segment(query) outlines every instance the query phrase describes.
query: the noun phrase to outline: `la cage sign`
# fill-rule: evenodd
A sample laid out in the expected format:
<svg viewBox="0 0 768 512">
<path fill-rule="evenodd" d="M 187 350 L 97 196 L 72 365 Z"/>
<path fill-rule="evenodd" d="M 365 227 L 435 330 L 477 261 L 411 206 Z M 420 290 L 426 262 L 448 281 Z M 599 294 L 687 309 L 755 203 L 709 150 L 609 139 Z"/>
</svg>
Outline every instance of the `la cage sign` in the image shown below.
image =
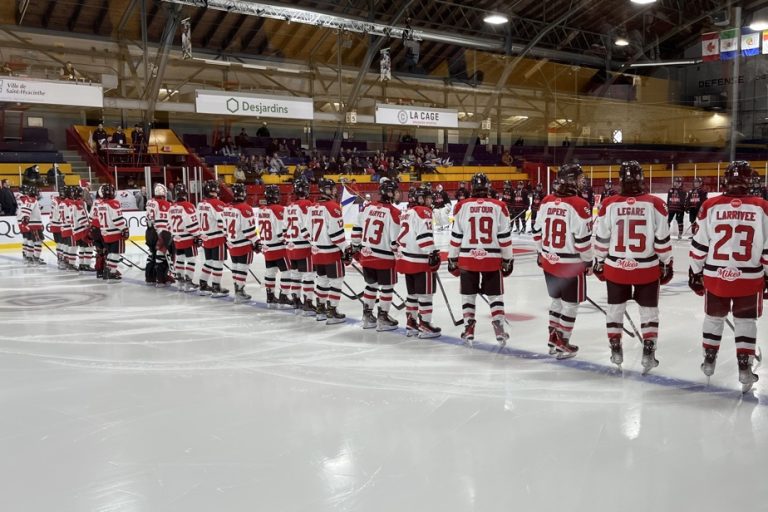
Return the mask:
<svg viewBox="0 0 768 512">
<path fill-rule="evenodd" d="M 375 111 L 375 122 L 378 124 L 385 124 L 409 126 L 451 128 L 458 128 L 458 111 L 450 109 L 438 109 L 392 105 L 378 104 Z"/>
<path fill-rule="evenodd" d="M 79 84 L 57 81 L 33 80 L 8 77 L 0 77 L 0 102 L 11 102 L 56 105 L 91 107 L 98 108 L 103 108 L 103 90 L 101 86 Z"/>
<path fill-rule="evenodd" d="M 217 91 L 205 91 L 197 90 L 196 95 L 196 109 L 197 113 L 224 115 L 310 120 L 314 118 L 314 107 L 311 99 L 282 96 L 252 95 Z"/>
</svg>

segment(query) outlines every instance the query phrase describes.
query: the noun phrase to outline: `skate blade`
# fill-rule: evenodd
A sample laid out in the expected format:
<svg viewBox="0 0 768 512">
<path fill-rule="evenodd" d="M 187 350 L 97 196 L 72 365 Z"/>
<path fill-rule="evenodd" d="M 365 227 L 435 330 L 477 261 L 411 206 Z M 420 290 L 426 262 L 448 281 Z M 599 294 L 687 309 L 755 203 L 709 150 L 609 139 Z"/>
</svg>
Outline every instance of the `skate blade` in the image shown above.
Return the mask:
<svg viewBox="0 0 768 512">
<path fill-rule="evenodd" d="M 312 317 L 316 316 L 316 313 L 311 311 L 304 311 L 301 316 L 306 317 Z"/>
<path fill-rule="evenodd" d="M 392 325 L 394 326 L 380 326 L 382 327 L 377 326 L 376 328 L 377 332 L 384 332 L 396 330 L 398 326 L 396 325 Z"/>
<path fill-rule="evenodd" d="M 344 323 L 346 322 L 346 318 L 341 318 L 343 319 L 327 319 L 326 321 L 326 325 L 334 325 Z"/>
<path fill-rule="evenodd" d="M 500 339 L 502 340 L 497 339 L 497 341 L 500 350 L 504 348 L 506 345 L 506 339 Z"/>
<path fill-rule="evenodd" d="M 370 324 L 364 323 L 362 326 L 362 328 L 367 330 L 369 329 L 373 329 L 377 328 L 377 325 L 375 324 Z"/>
<path fill-rule="evenodd" d="M 756 347 L 756 349 L 753 363 L 752 368 L 752 372 L 755 373 L 761 367 L 762 363 L 762 353 L 760 347 Z"/>
<path fill-rule="evenodd" d="M 746 384 L 742 384 L 742 394 L 745 394 L 749 392 L 753 388 L 754 384 L 754 382 L 753 382 Z"/>
<path fill-rule="evenodd" d="M 421 339 L 430 339 L 437 338 L 441 336 L 441 332 L 433 333 L 426 333 L 422 332 L 418 334 L 418 338 Z"/>
<path fill-rule="evenodd" d="M 316 315 L 316 321 L 323 321 L 323 322 L 327 320 L 327 317 L 323 315 L 318 315 L 320 314 Z"/>
<path fill-rule="evenodd" d="M 556 359 L 560 360 L 574 358 L 577 354 L 576 350 L 573 352 L 557 352 Z"/>
<path fill-rule="evenodd" d="M 420 334 L 418 330 L 412 329 L 406 329 L 406 336 L 409 337 L 420 337 Z"/>
</svg>

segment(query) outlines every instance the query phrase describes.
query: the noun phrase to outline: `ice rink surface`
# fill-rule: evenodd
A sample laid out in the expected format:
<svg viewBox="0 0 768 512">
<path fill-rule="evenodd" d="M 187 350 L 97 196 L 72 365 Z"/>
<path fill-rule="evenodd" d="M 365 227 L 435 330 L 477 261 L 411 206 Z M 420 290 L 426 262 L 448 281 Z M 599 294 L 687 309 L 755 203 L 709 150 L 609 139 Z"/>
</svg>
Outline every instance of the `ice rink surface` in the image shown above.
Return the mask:
<svg viewBox="0 0 768 512">
<path fill-rule="evenodd" d="M 123 269 L 125 281 L 107 285 L 92 276 L 58 272 L 52 264 L 39 268 L 24 267 L 17 253 L 0 253 L 0 483 L 0 510 L 25 512 L 440 511 L 674 511 L 768 510 L 768 486 L 763 475 L 768 453 L 768 373 L 761 367 L 754 392 L 740 394 L 732 335 L 726 330 L 716 372 L 709 386 L 700 370 L 702 301 L 687 289 L 687 242 L 675 242 L 676 277 L 662 292 L 658 367 L 647 376 L 640 376 L 641 344 L 625 336 L 624 374 L 610 365 L 603 314 L 583 304 L 571 342 L 582 347 L 576 359 L 559 362 L 546 354 L 548 300 L 542 275 L 531 255 L 518 257 L 505 294 L 511 340 L 501 352 L 493 341 L 487 306 L 479 301 L 477 340 L 473 348 L 464 347 L 438 294 L 435 323 L 444 328 L 444 337 L 432 341 L 406 338 L 403 331 L 380 333 L 360 329 L 361 304 L 344 299 L 340 309 L 350 317 L 347 324 L 328 326 L 283 310 L 266 310 L 264 290 L 250 280 L 247 290 L 256 299 L 250 306 L 145 286 L 139 271 Z M 457 280 L 443 271 L 442 277 L 455 313 L 461 312 Z M 605 286 L 590 277 L 589 296 L 605 305 Z M 348 282 L 359 292 L 362 279 L 349 268 Z M 252 270 L 261 278 L 264 260 L 258 256 Z M 143 265 L 143 256 L 133 247 L 129 258 Z M 765 319 L 759 322 L 759 343 L 768 331 Z M 517 246 L 531 248 L 530 237 L 523 236 Z M 635 304 L 628 309 L 639 326 Z M 403 324 L 404 312 L 394 312 Z"/>
</svg>

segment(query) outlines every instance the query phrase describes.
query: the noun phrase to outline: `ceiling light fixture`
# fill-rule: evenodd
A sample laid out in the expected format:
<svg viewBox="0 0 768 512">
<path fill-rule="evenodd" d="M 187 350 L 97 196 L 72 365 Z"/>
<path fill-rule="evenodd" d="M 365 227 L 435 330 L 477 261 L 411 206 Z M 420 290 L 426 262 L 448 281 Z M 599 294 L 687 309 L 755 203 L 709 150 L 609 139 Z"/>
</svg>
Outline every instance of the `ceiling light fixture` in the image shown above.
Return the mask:
<svg viewBox="0 0 768 512">
<path fill-rule="evenodd" d="M 768 30 L 768 21 L 764 20 L 754 20 L 749 26 L 750 29 L 756 31 L 761 31 Z"/>
<path fill-rule="evenodd" d="M 615 45 L 620 47 L 624 47 L 629 45 L 629 41 L 625 38 L 623 36 L 619 36 L 615 41 Z"/>
<path fill-rule="evenodd" d="M 509 21 L 507 16 L 497 13 L 492 13 L 485 16 L 483 20 L 488 24 L 497 25 L 503 24 Z"/>
<path fill-rule="evenodd" d="M 656 2 L 656 0 L 631 0 L 631 3 L 642 5 L 644 5 L 651 4 Z"/>
</svg>

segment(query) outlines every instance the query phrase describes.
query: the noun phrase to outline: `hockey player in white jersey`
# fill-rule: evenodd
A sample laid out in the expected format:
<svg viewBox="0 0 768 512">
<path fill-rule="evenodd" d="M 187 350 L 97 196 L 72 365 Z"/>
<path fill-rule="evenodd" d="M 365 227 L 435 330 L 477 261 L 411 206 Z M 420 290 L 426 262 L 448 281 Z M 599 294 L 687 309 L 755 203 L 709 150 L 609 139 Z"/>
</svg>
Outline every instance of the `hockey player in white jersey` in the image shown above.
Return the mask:
<svg viewBox="0 0 768 512">
<path fill-rule="evenodd" d="M 620 367 L 623 362 L 622 331 L 626 305 L 629 300 L 635 300 L 639 305 L 643 343 L 642 365 L 644 374 L 660 364 L 655 356 L 659 329 L 659 285 L 669 283 L 673 275 L 673 265 L 666 206 L 663 200 L 645 192 L 643 169 L 636 161 L 622 162 L 619 171 L 621 186 L 620 193 L 603 201 L 598 215 L 594 248 L 596 258 L 593 270 L 595 276 L 607 283 L 608 306 L 607 313 L 607 330 L 611 352 L 611 361 Z"/>
<path fill-rule="evenodd" d="M 295 200 L 285 208 L 286 226 L 285 236 L 287 257 L 289 261 L 292 299 L 295 308 L 302 311 L 305 316 L 314 316 L 316 313 L 314 305 L 314 286 L 315 276 L 311 256 L 310 232 L 308 223 L 309 215 L 309 208 L 313 205 L 309 198 L 310 188 L 308 182 L 302 178 L 298 178 L 294 181 L 293 190 Z"/>
<path fill-rule="evenodd" d="M 186 187 L 182 184 L 176 184 L 175 192 L 176 201 L 170 208 L 168 212 L 169 224 L 175 251 L 174 261 L 178 291 L 193 292 L 198 289 L 198 285 L 193 282 L 193 278 L 195 270 L 195 261 L 200 238 L 200 232 L 195 207 L 189 202 Z"/>
<path fill-rule="evenodd" d="M 244 184 L 236 184 L 232 186 L 233 202 L 222 211 L 227 239 L 227 245 L 232 259 L 232 274 L 235 290 L 235 304 L 250 301 L 251 296 L 245 292 L 245 287 L 248 270 L 253 260 L 253 251 L 260 248 L 257 239 L 255 216 L 252 208 L 246 201 L 246 192 Z"/>
<path fill-rule="evenodd" d="M 739 380 L 745 393 L 759 379 L 753 370 L 756 353 L 757 320 L 762 314 L 763 291 L 766 286 L 768 271 L 768 203 L 760 197 L 749 196 L 748 190 L 751 179 L 755 174 L 748 161 L 735 161 L 730 164 L 725 172 L 726 190 L 723 195 L 705 200 L 698 214 L 699 228 L 693 239 L 690 254 L 689 286 L 697 294 L 705 297 L 705 317 L 703 327 L 704 361 L 700 367 L 707 377 L 713 375 L 722 337 L 725 318 L 729 312 L 733 313 Z"/>
<path fill-rule="evenodd" d="M 265 261 L 265 287 L 266 291 L 267 307 L 272 309 L 279 308 L 291 308 L 293 304 L 289 297 L 292 287 L 286 256 L 285 233 L 286 225 L 284 207 L 280 204 L 280 197 L 279 188 L 275 185 L 270 185 L 265 188 L 265 199 L 267 204 L 256 210 L 256 216 L 257 228 Z M 278 273 L 280 273 L 280 293 L 277 298 L 275 293 Z"/>
<path fill-rule="evenodd" d="M 125 250 L 125 242 L 129 237 L 129 230 L 119 202 L 115 198 L 115 187 L 108 183 L 101 186 L 102 199 L 95 208 L 106 257 L 106 267 L 103 272 L 103 279 L 115 282 L 121 280 L 121 275 L 118 271 L 118 265 Z"/>
<path fill-rule="evenodd" d="M 557 354 L 558 359 L 575 356 L 578 350 L 577 346 L 569 344 L 580 303 L 586 299 L 586 275 L 590 273 L 593 256 L 592 247 L 592 217 L 589 205 L 579 194 L 584 183 L 583 171 L 578 164 L 566 164 L 560 168 L 557 178 L 557 188 L 555 194 L 546 196 L 542 201 L 533 229 L 534 240 L 537 250 L 537 263 L 543 269 L 548 293 L 552 300 L 549 311 L 549 333 L 548 344 L 551 355 Z"/>
<path fill-rule="evenodd" d="M 147 284 L 159 287 L 165 287 L 174 281 L 169 269 L 168 254 L 172 247 L 172 237 L 169 225 L 169 211 L 172 205 L 167 199 L 167 189 L 164 184 L 156 183 L 153 188 L 153 197 L 146 203 L 146 217 L 148 225 L 145 234 L 145 240 L 150 251 L 145 268 L 145 280 Z"/>
<path fill-rule="evenodd" d="M 226 239 L 222 214 L 227 205 L 219 199 L 219 184 L 213 180 L 204 182 L 203 189 L 204 199 L 197 205 L 198 221 L 200 225 L 200 232 L 205 259 L 203 264 L 199 286 L 199 295 L 209 295 L 214 298 L 222 297 L 228 295 L 229 290 L 221 287 L 224 262 L 227 258 L 226 247 Z"/>
<path fill-rule="evenodd" d="M 43 225 L 39 200 L 39 189 L 35 185 L 27 186 L 24 200 L 20 201 L 17 215 L 22 233 L 26 243 L 27 263 L 31 265 L 44 265 L 45 263 L 41 258 L 41 254 L 43 235 Z"/>
</svg>

